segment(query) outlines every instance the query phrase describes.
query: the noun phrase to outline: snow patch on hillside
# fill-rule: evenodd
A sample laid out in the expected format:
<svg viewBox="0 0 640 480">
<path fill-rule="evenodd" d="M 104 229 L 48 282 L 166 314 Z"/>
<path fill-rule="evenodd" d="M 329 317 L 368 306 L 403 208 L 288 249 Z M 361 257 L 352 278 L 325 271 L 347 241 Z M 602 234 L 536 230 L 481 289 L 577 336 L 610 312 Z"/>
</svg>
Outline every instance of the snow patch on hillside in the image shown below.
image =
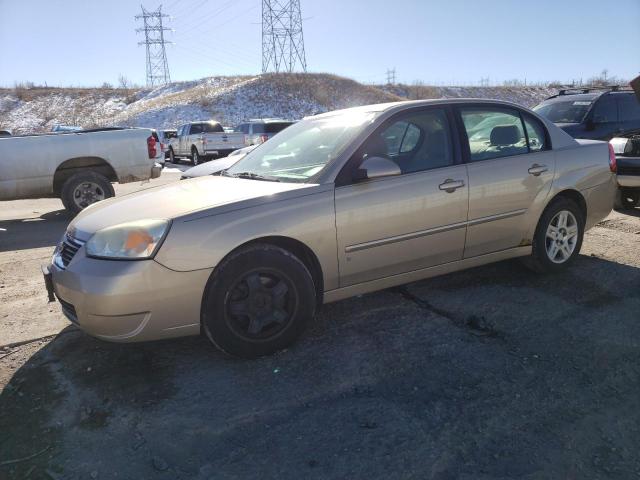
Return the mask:
<svg viewBox="0 0 640 480">
<path fill-rule="evenodd" d="M 212 77 L 194 81 L 178 82 L 152 89 L 146 88 L 136 90 L 51 88 L 14 90 L 0 88 L 0 128 L 9 128 L 16 134 L 48 131 L 56 124 L 79 125 L 86 128 L 120 125 L 159 128 L 174 128 L 185 122 L 206 119 L 215 119 L 230 127 L 251 118 L 280 117 L 290 119 L 298 119 L 308 115 L 347 107 L 408 99 L 429 98 L 492 98 L 511 101 L 526 106 L 532 106 L 555 92 L 551 89 L 539 87 L 441 87 L 419 86 L 367 86 L 345 78 L 323 74 L 268 74 L 258 76 Z"/>
</svg>

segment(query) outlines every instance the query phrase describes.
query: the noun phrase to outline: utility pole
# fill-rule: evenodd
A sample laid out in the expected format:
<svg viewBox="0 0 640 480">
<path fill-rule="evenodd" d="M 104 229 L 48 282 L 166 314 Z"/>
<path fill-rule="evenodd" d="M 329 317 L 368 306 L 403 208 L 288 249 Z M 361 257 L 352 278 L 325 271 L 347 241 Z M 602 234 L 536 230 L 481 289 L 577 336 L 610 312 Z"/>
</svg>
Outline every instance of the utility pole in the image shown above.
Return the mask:
<svg viewBox="0 0 640 480">
<path fill-rule="evenodd" d="M 392 69 L 387 69 L 387 84 L 390 85 L 395 85 L 396 81 L 396 71 L 395 67 Z"/>
<path fill-rule="evenodd" d="M 298 64 L 304 73 L 307 71 L 302 22 L 300 0 L 262 0 L 262 72 L 293 72 Z"/>
<path fill-rule="evenodd" d="M 144 32 L 145 36 L 145 40 L 138 43 L 138 45 L 146 45 L 146 84 L 151 87 L 159 85 L 164 85 L 171 82 L 169 69 L 166 54 L 165 45 L 172 43 L 164 39 L 164 32 L 171 29 L 163 26 L 163 19 L 169 16 L 161 12 L 161 4 L 156 11 L 148 11 L 141 4 L 142 14 L 134 16 L 136 20 L 143 19 L 143 28 L 136 29 L 136 32 Z"/>
</svg>

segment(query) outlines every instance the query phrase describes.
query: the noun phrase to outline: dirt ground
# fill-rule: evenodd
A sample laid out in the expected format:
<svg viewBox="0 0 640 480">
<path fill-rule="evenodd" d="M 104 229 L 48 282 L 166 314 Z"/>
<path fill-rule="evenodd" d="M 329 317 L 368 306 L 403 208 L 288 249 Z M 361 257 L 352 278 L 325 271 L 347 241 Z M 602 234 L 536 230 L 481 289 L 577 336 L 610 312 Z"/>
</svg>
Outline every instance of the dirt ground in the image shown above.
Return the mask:
<svg viewBox="0 0 640 480">
<path fill-rule="evenodd" d="M 46 261 L 69 221 L 57 200 L 2 202 L 0 214 L 0 479 L 141 479 L 281 478 L 356 479 L 623 479 L 640 478 L 640 211 L 615 212 L 587 234 L 579 260 L 566 272 L 551 276 L 535 275 L 513 260 L 424 281 L 324 306 L 311 330 L 292 349 L 254 361 L 233 360 L 217 352 L 201 337 L 133 345 L 108 344 L 85 335 L 66 321 L 55 304 L 47 304 L 39 266 Z M 158 182 L 176 181 L 179 173 L 164 173 Z M 118 194 L 150 184 L 119 187 Z"/>
</svg>

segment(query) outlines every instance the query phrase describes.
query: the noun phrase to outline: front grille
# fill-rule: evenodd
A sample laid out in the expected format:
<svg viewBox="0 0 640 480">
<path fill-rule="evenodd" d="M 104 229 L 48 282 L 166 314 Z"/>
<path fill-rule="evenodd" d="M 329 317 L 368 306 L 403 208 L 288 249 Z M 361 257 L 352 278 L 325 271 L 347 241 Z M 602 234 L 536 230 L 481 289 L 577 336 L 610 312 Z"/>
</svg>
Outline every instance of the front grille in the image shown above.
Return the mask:
<svg viewBox="0 0 640 480">
<path fill-rule="evenodd" d="M 73 258 L 81 246 L 82 247 L 85 243 L 73 238 L 66 234 L 62 243 L 58 254 L 60 258 L 63 267 L 67 266 Z"/>
<path fill-rule="evenodd" d="M 57 298 L 61 306 L 62 311 L 65 316 L 73 323 L 78 323 L 76 311 L 74 306 L 70 303 L 65 301 L 59 297 Z"/>
</svg>

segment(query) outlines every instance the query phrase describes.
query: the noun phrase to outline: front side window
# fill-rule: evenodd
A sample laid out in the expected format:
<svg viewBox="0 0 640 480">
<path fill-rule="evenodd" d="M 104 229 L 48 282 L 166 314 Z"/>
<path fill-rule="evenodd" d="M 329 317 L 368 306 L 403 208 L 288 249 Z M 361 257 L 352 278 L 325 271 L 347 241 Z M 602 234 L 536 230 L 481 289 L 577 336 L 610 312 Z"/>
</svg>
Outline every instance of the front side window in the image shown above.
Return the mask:
<svg viewBox="0 0 640 480">
<path fill-rule="evenodd" d="M 615 99 L 612 95 L 604 95 L 595 103 L 593 118 L 594 123 L 603 123 L 618 122 L 618 116 L 617 105 Z"/>
<path fill-rule="evenodd" d="M 470 156 L 470 161 L 479 161 L 528 153 L 528 148 L 521 118 L 517 110 L 486 108 L 475 108 L 461 109 L 461 114 L 469 142 Z"/>
<path fill-rule="evenodd" d="M 448 166 L 453 163 L 453 157 L 446 112 L 443 110 L 435 109 L 423 112 L 409 114 L 394 121 L 380 131 L 373 134 L 365 143 L 363 147 L 363 156 L 368 157 L 376 156 L 390 159 L 397 163 L 403 173 L 410 173 Z"/>
</svg>

